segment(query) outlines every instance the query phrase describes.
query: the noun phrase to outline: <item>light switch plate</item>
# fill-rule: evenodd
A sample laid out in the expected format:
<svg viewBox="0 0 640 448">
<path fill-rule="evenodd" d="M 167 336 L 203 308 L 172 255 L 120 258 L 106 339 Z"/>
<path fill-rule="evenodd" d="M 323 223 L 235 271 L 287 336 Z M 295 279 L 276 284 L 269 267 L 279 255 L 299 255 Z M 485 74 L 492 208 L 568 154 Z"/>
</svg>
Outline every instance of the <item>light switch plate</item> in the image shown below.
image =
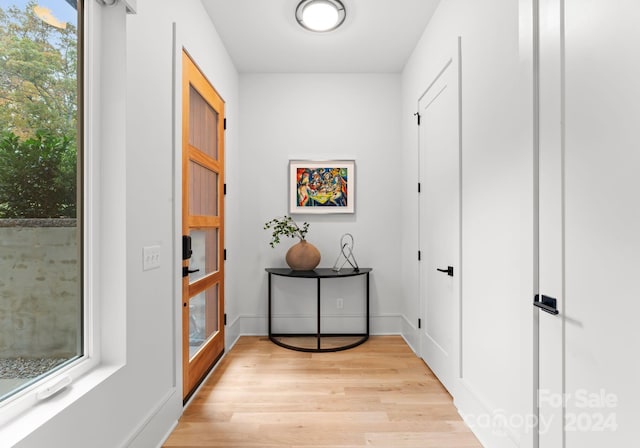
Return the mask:
<svg viewBox="0 0 640 448">
<path fill-rule="evenodd" d="M 147 246 L 143 248 L 143 271 L 159 268 L 160 266 L 160 246 Z"/>
</svg>

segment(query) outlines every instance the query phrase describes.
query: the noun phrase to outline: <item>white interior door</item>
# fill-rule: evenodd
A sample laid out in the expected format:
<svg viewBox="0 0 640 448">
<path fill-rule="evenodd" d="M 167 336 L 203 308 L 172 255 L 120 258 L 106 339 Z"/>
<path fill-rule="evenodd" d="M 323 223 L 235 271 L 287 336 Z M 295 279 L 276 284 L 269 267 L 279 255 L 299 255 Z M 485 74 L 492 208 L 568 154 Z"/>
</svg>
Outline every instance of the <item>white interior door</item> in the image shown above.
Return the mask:
<svg viewBox="0 0 640 448">
<path fill-rule="evenodd" d="M 640 310 L 640 283 L 636 280 L 640 269 L 640 150 L 638 146 L 638 125 L 640 114 L 640 26 L 640 2 L 633 0 L 592 0 L 545 0 L 540 3 L 540 118 L 540 292 L 557 298 L 559 315 L 540 313 L 539 364 L 540 448 L 592 448 L 637 446 L 637 425 L 640 420 L 640 359 L 636 351 L 640 336 L 636 319 Z"/>
<path fill-rule="evenodd" d="M 561 0 L 540 0 L 539 5 L 541 17 L 539 35 L 540 118 L 539 123 L 539 180 L 538 184 L 539 204 L 538 283 L 536 292 L 556 301 L 556 305 L 538 312 L 539 356 L 538 404 L 539 408 L 539 447 L 560 448 L 563 437 L 563 407 L 557 403 L 562 400 L 564 372 L 564 353 L 563 334 L 564 330 L 563 235 L 563 140 L 562 117 L 562 44 Z"/>
<path fill-rule="evenodd" d="M 421 183 L 420 212 L 421 283 L 420 287 L 422 323 L 420 331 L 421 356 L 444 385 L 451 391 L 454 383 L 454 359 L 456 335 L 459 327 L 459 244 L 460 240 L 459 213 L 460 209 L 459 118 L 459 90 L 457 57 L 452 57 L 444 66 L 419 100 L 420 128 L 419 142 Z"/>
</svg>

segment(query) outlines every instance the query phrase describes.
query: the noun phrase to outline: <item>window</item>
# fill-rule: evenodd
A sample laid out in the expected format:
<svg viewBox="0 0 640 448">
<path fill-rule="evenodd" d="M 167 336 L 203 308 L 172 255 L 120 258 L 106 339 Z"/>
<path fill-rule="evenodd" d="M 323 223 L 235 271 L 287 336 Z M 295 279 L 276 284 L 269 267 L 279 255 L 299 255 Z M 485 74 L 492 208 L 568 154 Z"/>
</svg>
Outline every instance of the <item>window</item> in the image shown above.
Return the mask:
<svg viewBox="0 0 640 448">
<path fill-rule="evenodd" d="M 84 356 L 83 264 L 82 183 L 82 125 L 80 75 L 82 0 L 0 0 L 0 182 L 0 404 L 52 373 Z"/>
</svg>

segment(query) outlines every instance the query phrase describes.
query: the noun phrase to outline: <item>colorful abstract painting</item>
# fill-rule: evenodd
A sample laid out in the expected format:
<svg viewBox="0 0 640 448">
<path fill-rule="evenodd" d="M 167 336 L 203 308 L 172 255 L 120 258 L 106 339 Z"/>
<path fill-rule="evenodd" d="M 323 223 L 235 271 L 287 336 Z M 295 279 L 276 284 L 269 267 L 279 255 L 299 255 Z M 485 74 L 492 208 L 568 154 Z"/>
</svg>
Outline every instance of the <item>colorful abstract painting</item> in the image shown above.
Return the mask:
<svg viewBox="0 0 640 448">
<path fill-rule="evenodd" d="M 290 161 L 289 173 L 290 203 L 290 213 L 354 213 L 355 161 L 325 161 L 321 162 L 311 161 Z"/>
</svg>

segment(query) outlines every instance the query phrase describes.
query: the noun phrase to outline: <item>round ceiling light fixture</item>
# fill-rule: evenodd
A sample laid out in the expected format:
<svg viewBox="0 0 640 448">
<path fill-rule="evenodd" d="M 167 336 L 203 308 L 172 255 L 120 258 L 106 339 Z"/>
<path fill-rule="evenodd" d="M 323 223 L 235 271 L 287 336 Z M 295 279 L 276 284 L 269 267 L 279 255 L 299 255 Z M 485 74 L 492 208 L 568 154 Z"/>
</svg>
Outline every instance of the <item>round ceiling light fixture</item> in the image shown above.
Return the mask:
<svg viewBox="0 0 640 448">
<path fill-rule="evenodd" d="M 299 24 L 306 29 L 315 32 L 326 32 L 334 30 L 340 26 L 344 21 L 346 17 L 346 11 L 343 3 L 339 0 L 302 0 L 298 5 L 296 9 L 296 18 Z"/>
</svg>

